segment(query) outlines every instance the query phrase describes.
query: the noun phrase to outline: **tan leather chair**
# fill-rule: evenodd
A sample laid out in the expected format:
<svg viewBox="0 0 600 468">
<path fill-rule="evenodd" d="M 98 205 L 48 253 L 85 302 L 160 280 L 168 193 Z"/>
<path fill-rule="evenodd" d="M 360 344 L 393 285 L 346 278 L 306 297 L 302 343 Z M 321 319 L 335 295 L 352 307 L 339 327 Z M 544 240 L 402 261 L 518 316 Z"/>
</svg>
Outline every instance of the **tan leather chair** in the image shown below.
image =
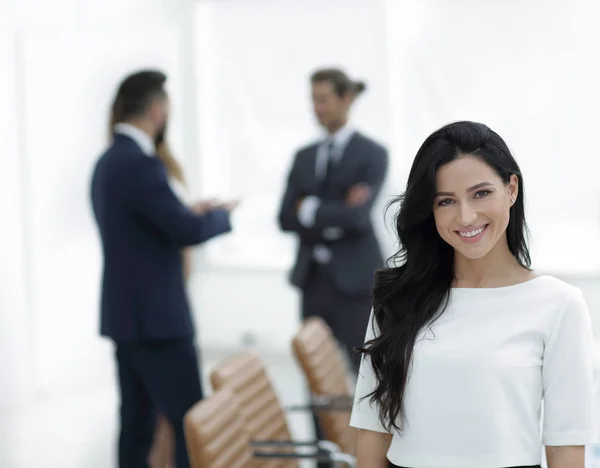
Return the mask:
<svg viewBox="0 0 600 468">
<path fill-rule="evenodd" d="M 315 317 L 309 317 L 303 324 L 301 328 L 292 341 L 292 350 L 308 381 L 310 389 L 315 398 L 315 402 L 322 406 L 323 410 L 317 412 L 318 417 L 325 439 L 334 442 L 346 453 L 356 454 L 357 430 L 349 426 L 352 401 L 347 365 L 341 349 L 328 326 L 322 319 Z"/>
<path fill-rule="evenodd" d="M 292 440 L 284 410 L 267 374 L 262 360 L 255 352 L 241 352 L 217 364 L 213 369 L 210 375 L 211 384 L 214 390 L 218 391 L 226 387 L 231 389 L 235 394 L 241 406 L 252 440 L 270 441 L 279 440 L 287 441 Z"/>
<path fill-rule="evenodd" d="M 292 452 L 274 452 L 279 446 L 274 447 L 270 450 L 262 444 L 255 445 L 251 442 L 241 406 L 233 391 L 228 388 L 224 388 L 193 406 L 186 415 L 184 422 L 186 442 L 191 468 L 253 468 L 278 467 L 290 462 L 290 457 L 305 458 L 313 458 L 333 462 L 335 466 L 355 467 L 355 459 L 344 454 L 330 454 L 322 453 L 317 457 L 300 456 Z"/>
<path fill-rule="evenodd" d="M 186 415 L 184 421 L 185 435 L 191 468 L 253 468 L 258 466 L 253 459 L 253 453 L 249 443 L 249 437 L 244 427 L 244 421 L 241 415 L 239 406 L 232 392 L 227 390 L 216 393 L 193 406 Z"/>
<path fill-rule="evenodd" d="M 327 441 L 294 441 L 291 436 L 284 409 L 267 374 L 263 361 L 257 353 L 250 351 L 236 354 L 216 365 L 210 375 L 211 384 L 214 390 L 218 391 L 227 388 L 233 391 L 240 404 L 240 410 L 245 420 L 252 444 L 264 452 L 269 451 L 287 452 L 294 455 L 299 447 L 308 449 L 309 454 L 306 458 L 318 458 L 322 460 L 331 457 L 342 460 L 346 463 L 353 463 L 352 458 L 345 454 L 341 453 L 338 446 Z M 298 468 L 298 463 L 296 459 L 289 460 L 271 460 L 262 462 L 261 467 L 278 468 Z"/>
</svg>

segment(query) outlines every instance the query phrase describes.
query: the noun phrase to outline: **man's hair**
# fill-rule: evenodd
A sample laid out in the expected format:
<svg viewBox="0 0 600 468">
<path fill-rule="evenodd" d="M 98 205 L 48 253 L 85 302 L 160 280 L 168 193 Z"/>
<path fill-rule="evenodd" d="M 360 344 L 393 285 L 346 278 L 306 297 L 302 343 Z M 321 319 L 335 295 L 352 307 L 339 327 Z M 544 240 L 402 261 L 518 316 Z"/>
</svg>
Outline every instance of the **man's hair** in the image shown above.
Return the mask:
<svg viewBox="0 0 600 468">
<path fill-rule="evenodd" d="M 349 78 L 345 72 L 337 68 L 324 68 L 316 71 L 311 75 L 311 83 L 313 84 L 321 82 L 330 82 L 338 96 L 342 97 L 350 93 L 357 96 L 366 90 L 366 84 L 362 81 L 354 81 Z"/>
<path fill-rule="evenodd" d="M 166 92 L 164 86 L 167 79 L 165 74 L 156 70 L 142 70 L 126 77 L 119 87 L 112 108 L 112 113 L 115 123 L 142 116 L 148 109 L 153 100 L 158 97 L 166 97 Z"/>
</svg>

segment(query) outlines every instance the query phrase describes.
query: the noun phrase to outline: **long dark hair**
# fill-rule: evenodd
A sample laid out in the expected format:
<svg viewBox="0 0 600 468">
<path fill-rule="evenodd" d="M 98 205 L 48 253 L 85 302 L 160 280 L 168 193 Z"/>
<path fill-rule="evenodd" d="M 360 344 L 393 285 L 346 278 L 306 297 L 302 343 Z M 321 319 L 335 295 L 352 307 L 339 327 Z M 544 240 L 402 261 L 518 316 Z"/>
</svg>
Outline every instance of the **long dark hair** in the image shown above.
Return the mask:
<svg viewBox="0 0 600 468">
<path fill-rule="evenodd" d="M 447 306 L 454 277 L 454 250 L 437 234 L 433 214 L 433 207 L 436 190 L 436 173 L 439 168 L 465 154 L 476 156 L 491 167 L 507 185 L 512 174 L 517 176 L 519 183 L 519 196 L 510 209 L 510 219 L 507 229 L 507 240 L 510 251 L 524 268 L 529 268 L 530 263 L 524 207 L 524 187 L 521 172 L 507 145 L 499 135 L 483 124 L 464 121 L 447 125 L 430 135 L 418 150 L 409 175 L 405 193 L 389 205 L 399 204 L 395 222 L 400 249 L 391 259 L 392 266 L 376 272 L 373 293 L 373 327 L 379 328 L 376 337 L 358 350 L 370 360 L 376 379 L 376 389 L 365 397 L 379 406 L 379 418 L 384 427 L 400 431 L 403 417 L 403 402 L 415 344 L 420 331 L 440 316 Z"/>
</svg>

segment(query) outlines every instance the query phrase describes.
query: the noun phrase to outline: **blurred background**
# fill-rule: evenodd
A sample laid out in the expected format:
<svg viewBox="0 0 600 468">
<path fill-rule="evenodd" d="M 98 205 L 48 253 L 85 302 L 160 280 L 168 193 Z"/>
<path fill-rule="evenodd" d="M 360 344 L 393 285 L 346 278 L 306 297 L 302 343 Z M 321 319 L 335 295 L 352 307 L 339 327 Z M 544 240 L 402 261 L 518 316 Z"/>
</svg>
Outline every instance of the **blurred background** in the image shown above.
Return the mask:
<svg viewBox="0 0 600 468">
<path fill-rule="evenodd" d="M 410 164 L 421 142 L 433 130 L 455 119 L 483 121 L 506 139 L 523 171 L 532 239 L 534 267 L 583 288 L 598 335 L 600 331 L 600 187 L 595 140 L 600 102 L 600 62 L 596 59 L 600 30 L 596 25 L 600 4 L 591 0 L 452 0 L 0 0 L 0 213 L 0 467 L 112 467 L 117 418 L 117 400 L 112 345 L 98 336 L 99 282 L 102 258 L 89 203 L 89 181 L 93 164 L 106 145 L 109 106 L 119 80 L 132 71 L 147 67 L 165 70 L 173 106 L 169 137 L 174 152 L 184 166 L 194 198 L 218 195 L 239 197 L 244 201 L 234 216 L 234 233 L 196 250 L 196 267 L 190 288 L 206 373 L 217 358 L 247 346 L 258 349 L 268 360 L 286 401 L 303 398 L 289 343 L 299 324 L 298 295 L 286 280 L 294 255 L 294 239 L 281 233 L 275 220 L 294 150 L 319 135 L 310 104 L 310 73 L 321 66 L 338 66 L 369 85 L 353 112 L 353 123 L 390 149 L 390 172 L 374 216 L 387 256 L 395 250 L 390 216 L 384 219 L 384 205 L 402 191 Z M 311 430 L 300 416 L 293 423 L 298 434 Z"/>
</svg>

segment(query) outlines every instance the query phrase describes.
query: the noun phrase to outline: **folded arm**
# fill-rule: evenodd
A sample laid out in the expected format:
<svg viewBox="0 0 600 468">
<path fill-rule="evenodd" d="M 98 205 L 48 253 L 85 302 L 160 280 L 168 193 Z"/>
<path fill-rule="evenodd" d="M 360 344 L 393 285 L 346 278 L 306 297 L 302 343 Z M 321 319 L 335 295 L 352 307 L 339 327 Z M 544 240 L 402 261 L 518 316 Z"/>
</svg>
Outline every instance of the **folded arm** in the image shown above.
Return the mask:
<svg viewBox="0 0 600 468">
<path fill-rule="evenodd" d="M 132 168 L 129 187 L 133 209 L 167 235 L 173 242 L 181 247 L 195 245 L 231 230 L 228 211 L 221 209 L 215 209 L 203 215 L 198 215 L 182 204 L 170 188 L 165 174 L 159 162 L 149 158 L 141 161 Z"/>
<path fill-rule="evenodd" d="M 288 174 L 285 192 L 279 209 L 278 218 L 280 228 L 285 232 L 292 232 L 297 233 L 300 237 L 302 242 L 308 244 L 316 244 L 323 241 L 323 237 L 321 232 L 308 226 L 303 222 L 303 218 L 299 213 L 300 208 L 302 201 L 309 197 L 304 198 L 306 194 L 301 190 L 300 185 L 297 180 L 298 160 L 298 155 L 296 155 L 293 165 Z"/>
<path fill-rule="evenodd" d="M 371 210 L 384 182 L 388 166 L 388 159 L 387 152 L 382 148 L 378 148 L 372 155 L 362 181 L 358 182 L 365 185 L 370 189 L 371 195 L 366 202 L 358 205 L 349 204 L 344 201 L 313 201 L 304 216 L 313 229 L 322 230 L 333 228 L 339 228 L 351 231 L 362 231 L 370 227 L 370 220 Z"/>
</svg>

